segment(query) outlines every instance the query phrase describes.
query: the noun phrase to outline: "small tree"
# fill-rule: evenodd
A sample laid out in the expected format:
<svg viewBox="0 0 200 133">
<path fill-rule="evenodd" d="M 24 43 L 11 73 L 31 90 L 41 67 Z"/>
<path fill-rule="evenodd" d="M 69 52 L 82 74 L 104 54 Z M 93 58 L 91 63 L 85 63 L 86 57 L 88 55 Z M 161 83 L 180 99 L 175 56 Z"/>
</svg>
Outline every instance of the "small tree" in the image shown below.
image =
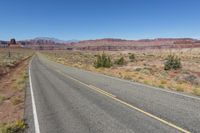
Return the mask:
<svg viewBox="0 0 200 133">
<path fill-rule="evenodd" d="M 95 68 L 104 67 L 108 68 L 112 66 L 112 63 L 110 57 L 108 56 L 104 53 L 101 55 L 97 55 L 97 60 L 94 62 L 94 66 Z"/>
<path fill-rule="evenodd" d="M 165 70 L 169 70 L 174 69 L 175 70 L 181 68 L 181 60 L 178 56 L 172 55 L 168 55 L 166 59 L 165 58 L 164 68 Z"/>
<path fill-rule="evenodd" d="M 119 65 L 123 65 L 127 63 L 126 62 L 124 58 L 125 57 L 122 57 L 118 59 L 115 61 L 115 64 Z"/>
<path fill-rule="evenodd" d="M 129 58 L 131 61 L 132 63 L 135 59 L 135 54 L 131 54 L 130 53 Z"/>
</svg>

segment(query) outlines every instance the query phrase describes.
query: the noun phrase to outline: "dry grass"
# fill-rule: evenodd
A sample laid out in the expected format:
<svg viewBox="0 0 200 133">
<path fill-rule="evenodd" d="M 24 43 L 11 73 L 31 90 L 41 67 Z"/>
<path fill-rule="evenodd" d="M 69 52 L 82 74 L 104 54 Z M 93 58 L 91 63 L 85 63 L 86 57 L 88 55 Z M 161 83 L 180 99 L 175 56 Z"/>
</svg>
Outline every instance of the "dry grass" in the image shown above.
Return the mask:
<svg viewBox="0 0 200 133">
<path fill-rule="evenodd" d="M 27 125 L 26 125 L 24 120 L 15 120 L 17 121 L 8 124 L 4 124 L 0 125 L 0 133 L 23 133 L 27 127 Z"/>
<path fill-rule="evenodd" d="M 110 68 L 102 68 L 96 69 L 92 66 L 95 60 L 95 55 L 102 53 L 102 51 L 98 52 L 90 51 L 82 51 L 84 52 L 76 51 L 45 51 L 42 53 L 49 58 L 53 60 L 66 65 L 83 69 L 97 72 L 130 80 L 158 87 L 170 89 L 183 92 L 190 93 L 197 95 L 199 93 L 194 88 L 200 88 L 200 48 L 194 49 L 187 49 L 165 50 L 156 50 L 134 51 L 124 51 L 110 52 L 106 52 L 111 58 L 113 62 L 123 56 L 127 64 L 121 66 L 115 65 Z M 164 71 L 164 59 L 170 54 L 174 54 L 181 58 L 182 64 L 182 68 L 178 70 Z M 133 52 L 135 56 L 134 62 L 129 57 Z"/>
<path fill-rule="evenodd" d="M 27 73 L 28 63 L 28 57 L 30 57 L 33 53 L 33 51 L 24 49 L 10 49 L 11 55 L 12 56 L 8 57 L 8 49 L 0 49 L 0 77 L 1 75 L 0 82 L 0 113 L 0 120 L 1 118 L 0 124 L 3 127 L 0 127 L 1 130 L 9 131 L 13 129 L 14 130 L 18 130 L 18 123 L 20 127 L 20 120 L 22 120 L 24 116 L 24 102 L 25 90 L 26 82 L 28 77 Z"/>
<path fill-rule="evenodd" d="M 200 88 L 195 88 L 193 91 L 194 94 L 198 96 L 200 96 Z"/>
<path fill-rule="evenodd" d="M 29 57 L 33 54 L 33 51 L 32 50 L 24 49 L 12 49 L 0 48 L 0 75 L 2 75 L 8 73 L 10 70 L 11 69 L 17 65 L 22 61 Z M 9 53 L 10 51 L 10 55 L 9 57 Z"/>
</svg>

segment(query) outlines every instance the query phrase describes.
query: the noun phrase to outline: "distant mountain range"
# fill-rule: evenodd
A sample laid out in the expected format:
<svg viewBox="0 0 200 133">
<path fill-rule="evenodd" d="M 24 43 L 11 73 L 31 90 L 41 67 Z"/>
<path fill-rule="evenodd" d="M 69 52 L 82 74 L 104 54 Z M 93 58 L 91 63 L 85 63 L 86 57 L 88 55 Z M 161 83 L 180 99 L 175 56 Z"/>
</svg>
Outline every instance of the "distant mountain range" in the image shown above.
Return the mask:
<svg viewBox="0 0 200 133">
<path fill-rule="evenodd" d="M 112 38 L 108 38 L 93 40 L 83 40 L 85 41 L 71 40 L 65 41 L 54 38 L 44 37 L 37 37 L 37 38 L 26 40 L 17 41 L 17 43 L 23 47 L 31 48 L 36 49 L 66 49 L 70 50 L 74 49 L 79 50 L 135 50 L 150 49 L 179 48 L 187 48 L 200 47 L 200 40 L 189 38 L 164 38 L 150 39 L 132 40 L 116 39 Z M 5 41 L 0 41 L 0 46 L 5 46 L 9 42 Z"/>
<path fill-rule="evenodd" d="M 57 43 L 65 43 L 78 42 L 78 40 L 73 39 L 75 40 L 68 40 L 66 41 L 55 38 L 45 37 L 37 37 L 31 40 L 44 40 L 51 41 Z"/>
</svg>

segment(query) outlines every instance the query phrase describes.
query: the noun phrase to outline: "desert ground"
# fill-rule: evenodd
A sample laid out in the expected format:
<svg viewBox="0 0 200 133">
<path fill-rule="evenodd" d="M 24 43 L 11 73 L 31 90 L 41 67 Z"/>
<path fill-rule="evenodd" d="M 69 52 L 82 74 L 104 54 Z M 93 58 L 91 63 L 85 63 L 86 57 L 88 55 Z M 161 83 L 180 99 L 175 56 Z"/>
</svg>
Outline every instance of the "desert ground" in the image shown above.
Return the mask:
<svg viewBox="0 0 200 133">
<path fill-rule="evenodd" d="M 28 78 L 27 67 L 28 69 L 28 64 L 29 60 L 33 53 L 33 51 L 32 50 L 22 49 L 7 49 L 4 48 L 0 49 L 0 121 L 0 132 L 17 131 L 23 130 L 25 128 L 24 117 L 24 110 L 25 92 L 26 82 Z"/>
<path fill-rule="evenodd" d="M 62 50 L 56 51 L 44 51 L 41 53 L 50 59 L 65 65 L 79 68 L 100 73 L 125 79 L 135 82 L 143 83 L 148 85 L 157 87 L 165 89 L 169 89 L 183 93 L 200 96 L 200 48 L 191 48 L 189 49 L 165 49 L 131 51 L 97 51 L 99 52 L 91 51 L 60 51 Z M 113 63 L 113 67 L 107 68 L 95 68 L 94 65 L 97 55 L 101 54 L 104 53 L 110 57 L 113 62 L 119 58 L 124 57 L 126 63 L 122 65 L 117 65 Z M 164 70 L 164 64 L 165 60 L 168 55 L 174 55 L 178 56 L 181 60 L 181 68 L 176 70 Z M 130 59 L 129 56 L 134 54 L 134 59 Z"/>
<path fill-rule="evenodd" d="M 47 50 L 43 50 L 36 52 L 45 57 L 49 59 L 65 65 L 99 73 L 124 79 L 134 82 L 142 83 L 147 85 L 169 90 L 176 91 L 190 95 L 200 96 L 200 48 L 192 48 L 188 49 L 153 49 L 132 51 L 89 51 Z M 23 131 L 26 127 L 26 123 L 24 119 L 25 88 L 26 88 L 28 76 L 27 69 L 28 71 L 28 65 L 32 55 L 34 54 L 34 50 L 24 49 L 0 49 L 0 120 L 1 118 L 0 127 L 0 132 L 14 130 Z M 181 68 L 174 70 L 165 70 L 164 65 L 167 55 L 175 55 L 181 59 Z M 98 55 L 102 55 L 103 53 L 111 59 L 112 65 L 110 68 L 102 68 L 104 67 L 96 68 L 94 65 L 97 59 Z M 124 64 L 115 64 L 116 60 L 120 59 L 122 56 L 124 59 Z"/>
</svg>

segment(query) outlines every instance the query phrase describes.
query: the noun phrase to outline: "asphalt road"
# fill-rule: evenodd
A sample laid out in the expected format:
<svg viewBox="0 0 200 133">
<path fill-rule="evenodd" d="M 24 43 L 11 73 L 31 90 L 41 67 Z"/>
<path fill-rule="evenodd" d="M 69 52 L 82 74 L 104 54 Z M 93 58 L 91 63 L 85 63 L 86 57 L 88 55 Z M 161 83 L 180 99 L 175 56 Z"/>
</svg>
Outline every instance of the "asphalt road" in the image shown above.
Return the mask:
<svg viewBox="0 0 200 133">
<path fill-rule="evenodd" d="M 107 133 L 163 133 L 192 132 L 196 133 L 200 132 L 200 98 L 198 97 L 189 96 L 170 91 L 166 91 L 148 86 L 115 78 L 109 77 L 104 75 L 69 67 L 50 61 L 41 55 L 39 54 L 35 56 L 30 64 L 30 86 L 27 90 L 26 103 L 26 118 L 27 116 L 29 126 L 28 133 Z"/>
</svg>

